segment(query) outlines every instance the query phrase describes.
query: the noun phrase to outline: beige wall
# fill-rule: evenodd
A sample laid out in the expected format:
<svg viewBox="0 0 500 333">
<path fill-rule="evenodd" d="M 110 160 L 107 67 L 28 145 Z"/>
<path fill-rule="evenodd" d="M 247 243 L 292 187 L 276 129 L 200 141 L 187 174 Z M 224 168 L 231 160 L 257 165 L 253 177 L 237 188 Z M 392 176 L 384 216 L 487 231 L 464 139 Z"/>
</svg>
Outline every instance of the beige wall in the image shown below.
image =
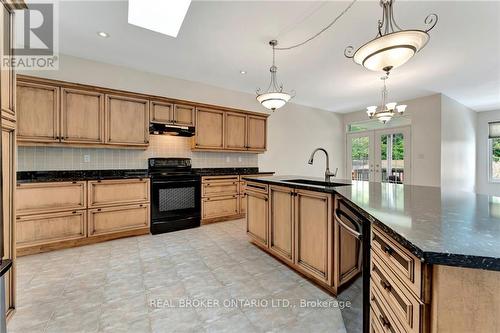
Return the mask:
<svg viewBox="0 0 500 333">
<path fill-rule="evenodd" d="M 406 115 L 411 119 L 411 183 L 415 185 L 440 186 L 441 182 L 440 166 L 441 162 L 441 117 L 440 113 L 441 105 L 441 95 L 438 94 L 405 101 L 399 101 L 399 104 L 408 104 Z M 343 118 L 344 126 L 344 132 L 347 125 L 353 122 L 364 121 L 368 119 L 365 111 L 356 112 L 345 114 Z"/>
<path fill-rule="evenodd" d="M 284 174 L 324 176 L 324 158 L 319 156 L 314 166 L 307 165 L 307 160 L 314 147 L 323 146 L 328 149 L 333 156 L 333 166 L 342 169 L 339 173 L 343 173 L 344 138 L 341 117 L 332 113 L 294 104 L 290 104 L 270 115 L 268 130 L 269 136 L 267 153 L 258 156 L 258 165 L 262 170 L 273 171 Z M 24 74 L 126 90 L 231 107 L 265 113 L 263 107 L 256 102 L 255 95 L 220 88 L 200 83 L 177 79 L 118 66 L 88 60 L 65 55 L 60 56 L 59 71 L 28 72 Z M 239 162 L 238 154 L 230 153 L 223 154 L 199 153 L 192 153 L 193 163 L 197 160 L 202 162 L 193 164 L 200 166 L 229 166 L 247 164 L 251 166 L 256 163 L 253 159 L 241 157 L 244 163 Z M 114 153 L 108 149 L 85 151 L 98 157 L 107 155 L 118 156 L 118 161 L 129 158 L 131 162 L 126 165 L 139 165 L 145 158 L 144 154 L 125 152 Z M 71 155 L 73 160 L 78 160 L 72 166 L 81 166 L 82 151 L 78 149 L 68 153 L 59 149 L 55 151 L 49 150 L 49 155 L 64 162 L 66 155 Z M 26 151 L 20 150 L 20 159 L 24 156 L 34 156 L 37 152 L 36 148 Z M 104 164 L 112 168 L 120 168 L 122 162 L 116 163 L 108 158 Z M 147 152 L 145 156 L 151 156 L 155 153 Z"/>
<path fill-rule="evenodd" d="M 500 121 L 500 110 L 495 110 L 497 111 L 481 112 L 477 113 L 477 129 L 476 138 L 477 160 L 476 180 L 477 184 L 477 192 L 480 193 L 500 196 L 500 183 L 489 183 L 489 158 L 488 129 L 488 122 Z"/>
<path fill-rule="evenodd" d="M 444 95 L 441 95 L 441 187 L 452 190 L 474 191 L 476 182 L 476 112 L 464 106 L 458 102 Z"/>
</svg>

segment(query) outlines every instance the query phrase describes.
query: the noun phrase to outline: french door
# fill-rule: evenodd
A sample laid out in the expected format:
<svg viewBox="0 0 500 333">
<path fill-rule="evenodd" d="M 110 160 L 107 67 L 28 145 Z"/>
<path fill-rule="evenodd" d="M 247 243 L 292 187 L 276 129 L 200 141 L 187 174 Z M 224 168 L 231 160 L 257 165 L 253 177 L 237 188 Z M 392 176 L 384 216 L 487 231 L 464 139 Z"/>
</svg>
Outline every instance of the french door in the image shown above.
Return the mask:
<svg viewBox="0 0 500 333">
<path fill-rule="evenodd" d="M 352 180 L 357 180 L 377 182 L 402 183 L 411 184 L 411 138 L 410 127 L 393 128 L 347 134 L 347 174 L 350 175 Z"/>
</svg>

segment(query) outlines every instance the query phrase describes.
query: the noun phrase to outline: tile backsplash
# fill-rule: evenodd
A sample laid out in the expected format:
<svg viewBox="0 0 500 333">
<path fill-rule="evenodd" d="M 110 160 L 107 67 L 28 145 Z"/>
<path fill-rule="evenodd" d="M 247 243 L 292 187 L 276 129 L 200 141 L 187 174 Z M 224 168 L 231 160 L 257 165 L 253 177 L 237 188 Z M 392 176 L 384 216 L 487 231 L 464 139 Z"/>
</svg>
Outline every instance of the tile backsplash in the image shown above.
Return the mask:
<svg viewBox="0 0 500 333">
<path fill-rule="evenodd" d="M 17 171 L 74 170 L 119 169 L 140 169 L 147 168 L 147 159 L 151 157 L 184 157 L 192 159 L 193 167 L 197 168 L 206 167 L 258 167 L 258 154 L 232 153 L 191 152 L 191 138 L 153 135 L 150 139 L 150 144 L 147 150 L 96 148 L 73 148 L 51 147 L 18 147 L 17 162 Z"/>
</svg>

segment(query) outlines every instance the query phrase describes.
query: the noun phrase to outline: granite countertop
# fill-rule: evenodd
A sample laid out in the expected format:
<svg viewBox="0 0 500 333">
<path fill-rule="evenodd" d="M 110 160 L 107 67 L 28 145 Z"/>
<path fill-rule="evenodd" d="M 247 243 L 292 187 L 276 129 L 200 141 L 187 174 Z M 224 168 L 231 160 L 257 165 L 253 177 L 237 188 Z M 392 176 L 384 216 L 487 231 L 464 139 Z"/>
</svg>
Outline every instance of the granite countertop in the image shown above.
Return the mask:
<svg viewBox="0 0 500 333">
<path fill-rule="evenodd" d="M 500 197 L 496 197 L 460 191 L 444 191 L 437 187 L 407 185 L 356 181 L 334 180 L 344 186 L 320 186 L 288 183 L 283 181 L 289 179 L 301 179 L 322 180 L 317 178 L 290 176 L 273 177 L 264 178 L 248 178 L 258 182 L 286 186 L 341 195 L 356 207 L 371 222 L 390 234 L 401 244 L 426 263 L 475 268 L 500 271 Z"/>
<path fill-rule="evenodd" d="M 47 182 L 66 181 L 79 181 L 88 180 L 111 179 L 143 178 L 149 177 L 147 169 L 123 169 L 121 170 L 79 170 L 57 171 L 23 171 L 17 172 L 17 183 Z"/>
<path fill-rule="evenodd" d="M 201 176 L 212 176 L 233 175 L 247 175 L 270 174 L 274 174 L 274 172 L 262 172 L 256 167 L 247 168 L 243 167 L 244 168 L 193 168 L 192 170 L 197 174 Z"/>
</svg>

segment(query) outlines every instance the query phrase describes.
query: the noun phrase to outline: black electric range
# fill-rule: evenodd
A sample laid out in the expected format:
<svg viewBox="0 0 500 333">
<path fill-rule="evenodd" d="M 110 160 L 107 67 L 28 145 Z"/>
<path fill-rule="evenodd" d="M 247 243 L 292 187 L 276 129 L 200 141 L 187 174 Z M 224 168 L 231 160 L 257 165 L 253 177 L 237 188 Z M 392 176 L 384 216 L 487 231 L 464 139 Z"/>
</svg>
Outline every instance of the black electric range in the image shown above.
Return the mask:
<svg viewBox="0 0 500 333">
<path fill-rule="evenodd" d="M 201 180 L 200 176 L 194 173 L 191 167 L 191 160 L 188 158 L 150 158 L 148 161 L 148 173 L 151 179 L 151 233 L 156 234 L 197 227 L 200 226 L 201 210 Z"/>
</svg>

